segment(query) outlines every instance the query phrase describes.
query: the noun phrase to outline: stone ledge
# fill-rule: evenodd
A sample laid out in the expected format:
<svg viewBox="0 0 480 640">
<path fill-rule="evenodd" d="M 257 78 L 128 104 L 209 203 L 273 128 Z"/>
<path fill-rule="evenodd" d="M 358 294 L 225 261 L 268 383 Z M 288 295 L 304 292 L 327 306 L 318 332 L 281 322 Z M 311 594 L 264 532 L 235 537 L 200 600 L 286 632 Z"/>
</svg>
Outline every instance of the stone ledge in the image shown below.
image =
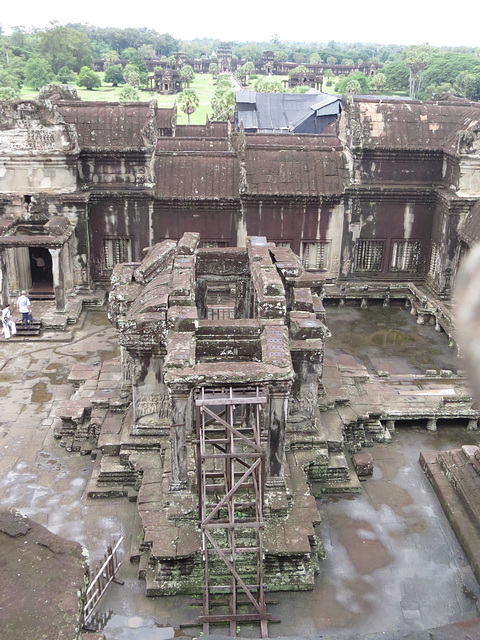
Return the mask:
<svg viewBox="0 0 480 640">
<path fill-rule="evenodd" d="M 460 498 L 442 470 L 438 458 L 439 451 L 422 451 L 419 458 L 420 463 L 432 485 L 443 509 L 456 535 L 466 554 L 476 578 L 480 583 L 480 521 L 472 519 L 468 512 L 461 502 Z"/>
</svg>

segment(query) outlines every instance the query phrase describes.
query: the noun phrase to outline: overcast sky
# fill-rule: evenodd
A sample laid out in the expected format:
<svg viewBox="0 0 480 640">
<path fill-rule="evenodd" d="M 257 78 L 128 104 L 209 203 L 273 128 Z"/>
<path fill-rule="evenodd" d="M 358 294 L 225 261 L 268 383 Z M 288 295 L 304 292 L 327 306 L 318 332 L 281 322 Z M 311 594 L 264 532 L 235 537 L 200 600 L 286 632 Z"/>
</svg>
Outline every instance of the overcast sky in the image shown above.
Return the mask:
<svg viewBox="0 0 480 640">
<path fill-rule="evenodd" d="M 60 22 L 82 22 L 101 27 L 148 27 L 179 39 L 212 38 L 234 41 L 270 41 L 275 33 L 281 41 L 326 42 L 333 40 L 340 42 L 358 42 L 388 44 L 421 44 L 425 42 L 437 46 L 480 46 L 480 31 L 478 27 L 480 14 L 478 0 L 461 0 L 448 4 L 430 0 L 405 0 L 393 2 L 388 0 L 337 0 L 329 3 L 316 0 L 305 0 L 301 2 L 262 0 L 221 1 L 181 0 L 174 2 L 167 0 L 132 2 L 92 0 L 17 0 L 3 0 L 0 15 L 0 23 L 6 33 L 15 25 L 46 27 L 53 20 Z"/>
</svg>

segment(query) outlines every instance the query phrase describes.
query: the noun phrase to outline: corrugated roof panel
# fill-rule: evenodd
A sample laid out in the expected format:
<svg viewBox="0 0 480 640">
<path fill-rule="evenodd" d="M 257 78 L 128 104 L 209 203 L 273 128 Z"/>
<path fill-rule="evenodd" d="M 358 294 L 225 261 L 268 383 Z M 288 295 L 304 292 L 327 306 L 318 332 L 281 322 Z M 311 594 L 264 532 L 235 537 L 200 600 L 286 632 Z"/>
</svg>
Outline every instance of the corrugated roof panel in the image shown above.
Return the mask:
<svg viewBox="0 0 480 640">
<path fill-rule="evenodd" d="M 312 109 L 317 110 L 322 108 L 329 109 L 328 113 L 340 113 L 340 97 L 329 95 L 318 92 L 301 94 L 238 92 L 237 97 L 237 119 L 243 121 L 245 128 L 252 130 L 286 132 L 292 130 L 311 116 Z M 252 114 L 256 112 L 257 126 L 255 126 L 254 116 L 247 117 L 246 112 Z"/>
<path fill-rule="evenodd" d="M 256 111 L 245 111 L 241 110 L 243 111 L 239 111 L 237 115 L 238 123 L 242 122 L 245 130 L 255 131 L 259 128 L 259 124 Z"/>
<path fill-rule="evenodd" d="M 240 90 L 236 92 L 236 102 L 239 103 L 255 104 L 256 103 L 256 99 L 257 93 L 254 91 L 242 90 Z"/>
</svg>

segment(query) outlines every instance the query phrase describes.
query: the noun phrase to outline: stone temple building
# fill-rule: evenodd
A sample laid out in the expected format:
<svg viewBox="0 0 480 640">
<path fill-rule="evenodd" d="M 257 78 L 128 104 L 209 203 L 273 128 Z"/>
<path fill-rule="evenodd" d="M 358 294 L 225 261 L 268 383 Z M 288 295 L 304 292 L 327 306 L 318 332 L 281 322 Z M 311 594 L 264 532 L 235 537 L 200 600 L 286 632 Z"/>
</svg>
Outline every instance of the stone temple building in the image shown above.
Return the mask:
<svg viewBox="0 0 480 640">
<path fill-rule="evenodd" d="M 200 232 L 202 247 L 246 247 L 246 236 L 266 236 L 268 240 L 293 249 L 308 272 L 320 274 L 326 283 L 387 282 L 412 282 L 424 284 L 436 295 L 449 298 L 463 252 L 478 238 L 479 165 L 479 105 L 451 98 L 430 102 L 347 96 L 340 117 L 320 135 L 247 134 L 233 130 L 228 123 L 214 122 L 201 126 L 177 126 L 173 109 L 159 109 L 155 103 L 98 103 L 75 100 L 2 102 L 0 109 L 0 280 L 3 301 L 24 289 L 33 294 L 36 286 L 54 295 L 59 313 L 65 310 L 68 297 L 109 281 L 116 262 L 141 261 L 144 249 L 166 239 L 178 240 L 187 232 Z M 42 256 L 47 268 L 40 274 L 36 258 Z"/>
<path fill-rule="evenodd" d="M 438 420 L 459 419 L 473 431 L 480 415 L 459 373 L 431 371 L 414 381 L 427 391 L 416 396 L 408 379 L 390 382 L 384 371 L 373 377 L 361 368 L 346 368 L 324 360 L 324 343 L 329 334 L 326 304 L 406 304 L 418 321 L 446 332 L 454 345 L 451 297 L 461 260 L 480 235 L 480 105 L 448 96 L 431 102 L 345 95 L 340 114 L 319 134 L 248 132 L 223 121 L 197 126 L 177 126 L 175 109 L 160 109 L 155 102 L 122 104 L 49 99 L 0 103 L 0 291 L 3 304 L 25 288 L 31 297 L 54 299 L 57 316 L 68 321 L 81 302 L 109 291 L 109 315 L 118 332 L 122 355 L 117 367 L 121 381 L 118 395 L 82 394 L 81 387 L 91 373 L 79 368 L 72 376 L 80 388 L 74 400 L 61 408 L 55 434 L 77 450 L 89 442 L 99 451 L 88 495 L 128 495 L 138 502 L 131 558 L 139 562 L 139 576 L 146 579 L 147 594 L 199 593 L 206 581 L 203 623 L 215 622 L 209 595 L 240 586 L 254 610 L 249 619 L 267 623 L 263 585 L 271 589 L 310 589 L 323 550 L 315 497 L 326 491 L 358 490 L 358 480 L 348 465 L 346 454 L 391 437 L 397 420 L 418 419 L 434 431 Z M 444 389 L 446 379 L 458 389 L 453 403 Z M 233 636 L 238 615 L 235 608 L 229 620 Z"/>
</svg>

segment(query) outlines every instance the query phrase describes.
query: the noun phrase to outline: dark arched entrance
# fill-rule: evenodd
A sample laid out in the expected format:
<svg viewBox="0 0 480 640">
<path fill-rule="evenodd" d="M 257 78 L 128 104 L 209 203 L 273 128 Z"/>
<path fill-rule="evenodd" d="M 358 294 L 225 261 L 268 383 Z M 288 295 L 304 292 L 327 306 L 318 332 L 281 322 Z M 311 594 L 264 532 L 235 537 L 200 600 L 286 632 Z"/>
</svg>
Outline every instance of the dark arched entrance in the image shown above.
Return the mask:
<svg viewBox="0 0 480 640">
<path fill-rule="evenodd" d="M 50 297 L 54 295 L 53 283 L 52 260 L 50 252 L 45 247 L 29 247 L 30 264 L 32 285 L 29 293 L 37 297 Z"/>
</svg>

